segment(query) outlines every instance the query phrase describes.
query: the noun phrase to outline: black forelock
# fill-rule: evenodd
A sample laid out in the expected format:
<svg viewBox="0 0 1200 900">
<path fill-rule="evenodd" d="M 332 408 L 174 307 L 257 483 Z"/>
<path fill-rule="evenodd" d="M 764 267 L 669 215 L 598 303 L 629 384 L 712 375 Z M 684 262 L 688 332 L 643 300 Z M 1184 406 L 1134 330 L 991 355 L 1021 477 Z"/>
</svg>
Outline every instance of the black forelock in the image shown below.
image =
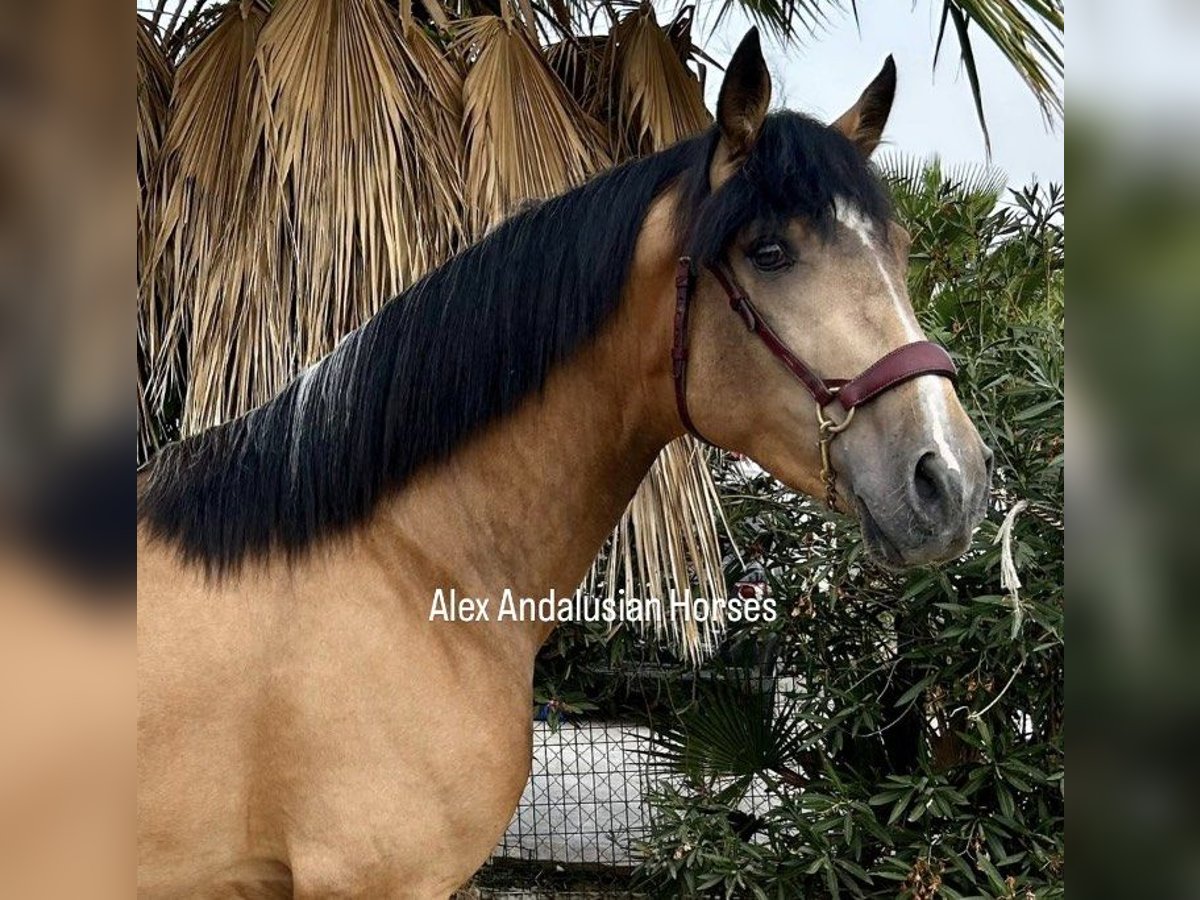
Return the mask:
<svg viewBox="0 0 1200 900">
<path fill-rule="evenodd" d="M 890 200 L 880 181 L 855 145 L 837 130 L 798 112 L 782 111 L 766 116 L 756 141 L 739 167 L 716 191 L 708 191 L 708 172 L 688 172 L 682 214 L 689 222 L 687 252 L 701 266 L 717 259 L 740 230 L 756 220 L 781 225 L 792 219 L 801 219 L 827 237 L 833 233 L 836 201 L 850 202 L 871 220 L 882 223 L 890 216 Z M 710 160 L 720 137 L 714 128 L 708 135 Z"/>
</svg>

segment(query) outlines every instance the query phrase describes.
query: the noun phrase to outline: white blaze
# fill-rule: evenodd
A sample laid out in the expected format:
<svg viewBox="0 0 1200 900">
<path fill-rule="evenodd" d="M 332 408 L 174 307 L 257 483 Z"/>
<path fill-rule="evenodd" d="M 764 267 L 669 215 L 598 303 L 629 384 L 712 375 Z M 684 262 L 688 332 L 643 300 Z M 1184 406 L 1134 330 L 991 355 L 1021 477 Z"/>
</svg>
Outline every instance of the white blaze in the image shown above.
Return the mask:
<svg viewBox="0 0 1200 900">
<path fill-rule="evenodd" d="M 874 225 L 858 208 L 840 198 L 835 204 L 835 214 L 838 221 L 859 238 L 870 255 L 891 300 L 899 320 L 903 325 L 908 343 L 926 339 L 909 304 L 899 292 L 892 276 L 885 264 L 873 237 Z M 944 378 L 936 375 L 924 375 L 915 379 L 919 400 L 932 430 L 932 438 L 948 468 L 961 474 L 961 468 L 947 437 L 949 418 Z"/>
</svg>

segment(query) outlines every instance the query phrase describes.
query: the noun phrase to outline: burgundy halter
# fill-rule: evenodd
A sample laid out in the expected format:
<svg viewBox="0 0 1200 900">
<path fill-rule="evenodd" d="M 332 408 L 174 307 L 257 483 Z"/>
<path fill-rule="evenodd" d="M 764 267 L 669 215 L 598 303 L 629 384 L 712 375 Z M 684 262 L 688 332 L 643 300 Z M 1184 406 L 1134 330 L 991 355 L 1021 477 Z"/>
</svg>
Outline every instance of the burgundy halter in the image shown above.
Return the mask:
<svg viewBox="0 0 1200 900">
<path fill-rule="evenodd" d="M 708 267 L 726 293 L 730 307 L 739 315 L 746 326 L 805 388 L 816 402 L 820 451 L 827 504 L 831 510 L 837 505 L 836 474 L 830 460 L 830 442 L 848 427 L 857 408 L 896 386 L 920 375 L 935 374 L 954 379 L 957 373 L 954 364 L 944 349 L 928 341 L 912 342 L 891 351 L 852 379 L 823 379 L 796 356 L 770 327 L 742 289 L 731 271 L 720 261 Z M 709 443 L 697 430 L 688 411 L 686 393 L 688 322 L 695 275 L 690 257 L 682 257 L 677 264 L 674 333 L 671 357 L 676 403 L 683 426 L 696 438 Z M 825 410 L 835 400 L 847 411 L 845 417 L 839 421 L 827 416 Z"/>
</svg>

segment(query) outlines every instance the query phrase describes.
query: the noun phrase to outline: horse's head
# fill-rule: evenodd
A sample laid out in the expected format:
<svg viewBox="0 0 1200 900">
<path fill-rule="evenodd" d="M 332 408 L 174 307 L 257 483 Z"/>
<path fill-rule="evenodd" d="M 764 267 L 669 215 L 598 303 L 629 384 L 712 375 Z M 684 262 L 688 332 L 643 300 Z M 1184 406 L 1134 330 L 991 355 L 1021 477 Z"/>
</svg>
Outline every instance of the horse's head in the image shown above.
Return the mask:
<svg viewBox="0 0 1200 900">
<path fill-rule="evenodd" d="M 886 195 L 867 165 L 888 118 L 897 79 L 891 59 L 848 111 L 829 127 L 792 113 L 766 114 L 772 88 L 755 31 L 735 52 L 720 91 L 716 131 L 704 183 L 685 197 L 695 278 L 690 306 L 686 417 L 690 414 L 696 431 L 717 444 L 746 453 L 787 484 L 818 497 L 825 497 L 815 393 L 782 358 L 787 352 L 820 379 L 851 379 L 905 344 L 924 341 L 905 287 L 910 236 L 890 216 Z M 877 558 L 895 567 L 946 561 L 962 553 L 985 512 L 990 485 L 992 455 L 961 406 L 951 379 L 944 374 L 911 375 L 922 359 L 901 352 L 899 366 L 876 370 L 872 386 L 880 391 L 853 410 L 853 422 L 827 444 L 840 507 L 860 518 L 867 545 Z M 729 300 L 740 292 L 786 351 L 753 330 L 754 314 L 731 315 Z M 831 422 L 842 423 L 848 414 L 836 399 L 822 413 Z M 937 368 L 941 352 L 924 344 L 926 368 Z"/>
</svg>

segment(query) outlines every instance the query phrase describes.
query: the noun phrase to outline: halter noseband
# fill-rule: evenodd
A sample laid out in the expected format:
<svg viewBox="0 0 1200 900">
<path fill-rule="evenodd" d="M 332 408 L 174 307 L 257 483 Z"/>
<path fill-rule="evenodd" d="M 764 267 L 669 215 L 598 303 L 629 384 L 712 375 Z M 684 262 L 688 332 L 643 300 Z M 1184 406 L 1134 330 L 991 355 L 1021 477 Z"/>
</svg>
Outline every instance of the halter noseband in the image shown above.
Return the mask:
<svg viewBox="0 0 1200 900">
<path fill-rule="evenodd" d="M 835 509 L 837 500 L 836 473 L 830 461 L 830 445 L 833 439 L 850 425 L 857 408 L 896 386 L 921 375 L 934 374 L 956 379 L 956 368 L 944 349 L 929 341 L 912 342 L 891 351 L 852 379 L 823 379 L 794 354 L 767 323 L 738 283 L 731 270 L 721 261 L 707 266 L 725 292 L 730 306 L 746 326 L 805 388 L 816 403 L 822 475 L 828 508 Z M 689 414 L 686 395 L 688 320 L 695 277 L 691 257 L 681 257 L 677 266 L 673 345 L 671 355 L 675 397 L 680 418 L 687 431 L 700 440 L 710 443 L 697 430 Z M 847 414 L 840 421 L 826 415 L 826 407 L 838 401 Z"/>
</svg>

